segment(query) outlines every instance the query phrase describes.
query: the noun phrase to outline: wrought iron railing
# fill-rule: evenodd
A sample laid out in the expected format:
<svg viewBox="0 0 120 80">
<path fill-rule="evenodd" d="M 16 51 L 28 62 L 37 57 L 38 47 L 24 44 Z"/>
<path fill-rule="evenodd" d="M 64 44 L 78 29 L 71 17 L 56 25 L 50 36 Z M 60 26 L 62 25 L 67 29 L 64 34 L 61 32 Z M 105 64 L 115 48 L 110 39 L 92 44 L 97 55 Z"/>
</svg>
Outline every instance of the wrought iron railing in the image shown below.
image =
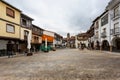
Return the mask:
<svg viewBox="0 0 120 80">
<path fill-rule="evenodd" d="M 113 29 L 111 29 L 111 35 L 120 35 L 120 27 Z"/>
<path fill-rule="evenodd" d="M 120 13 L 116 15 L 111 15 L 111 19 L 113 19 L 113 20 L 117 18 L 120 18 Z"/>
<path fill-rule="evenodd" d="M 96 36 L 95 34 L 94 39 L 98 39 L 99 38 L 97 34 Z"/>
</svg>

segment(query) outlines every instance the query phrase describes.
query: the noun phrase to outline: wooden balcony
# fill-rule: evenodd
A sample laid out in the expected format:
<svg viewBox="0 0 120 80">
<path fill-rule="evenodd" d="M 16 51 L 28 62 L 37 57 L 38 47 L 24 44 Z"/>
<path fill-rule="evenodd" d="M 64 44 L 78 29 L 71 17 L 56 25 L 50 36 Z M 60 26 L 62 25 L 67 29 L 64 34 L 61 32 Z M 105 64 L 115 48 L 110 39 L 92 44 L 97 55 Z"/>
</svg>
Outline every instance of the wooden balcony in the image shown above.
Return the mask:
<svg viewBox="0 0 120 80">
<path fill-rule="evenodd" d="M 34 43 L 39 43 L 39 40 L 34 40 Z"/>
<path fill-rule="evenodd" d="M 34 40 L 36 39 L 32 40 L 32 43 L 34 44 L 38 44 L 42 43 L 38 40 Z"/>
</svg>

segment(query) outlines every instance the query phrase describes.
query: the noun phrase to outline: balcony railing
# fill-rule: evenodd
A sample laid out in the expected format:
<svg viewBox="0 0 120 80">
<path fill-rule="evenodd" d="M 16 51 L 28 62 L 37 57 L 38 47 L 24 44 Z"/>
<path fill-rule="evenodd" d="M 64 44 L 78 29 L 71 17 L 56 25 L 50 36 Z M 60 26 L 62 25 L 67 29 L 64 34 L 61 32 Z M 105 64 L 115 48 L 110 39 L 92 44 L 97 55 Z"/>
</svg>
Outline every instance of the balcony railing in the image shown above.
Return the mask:
<svg viewBox="0 0 120 80">
<path fill-rule="evenodd" d="M 95 34 L 94 39 L 98 39 L 99 38 L 97 34 L 96 36 Z"/>
<path fill-rule="evenodd" d="M 115 29 L 111 29 L 111 35 L 120 35 L 120 27 L 119 27 Z"/>
<path fill-rule="evenodd" d="M 34 40 L 34 43 L 40 43 L 39 40 Z"/>
<path fill-rule="evenodd" d="M 33 39 L 32 42 L 33 43 L 37 44 L 38 42 L 38 44 L 42 42 L 41 41 Z"/>
<path fill-rule="evenodd" d="M 120 13 L 118 14 L 115 16 L 116 15 L 111 15 L 111 19 L 113 20 L 117 18 L 120 18 Z"/>
<path fill-rule="evenodd" d="M 107 36 L 106 32 L 102 32 L 104 33 L 101 33 L 101 36 L 102 38 L 106 38 Z"/>
</svg>

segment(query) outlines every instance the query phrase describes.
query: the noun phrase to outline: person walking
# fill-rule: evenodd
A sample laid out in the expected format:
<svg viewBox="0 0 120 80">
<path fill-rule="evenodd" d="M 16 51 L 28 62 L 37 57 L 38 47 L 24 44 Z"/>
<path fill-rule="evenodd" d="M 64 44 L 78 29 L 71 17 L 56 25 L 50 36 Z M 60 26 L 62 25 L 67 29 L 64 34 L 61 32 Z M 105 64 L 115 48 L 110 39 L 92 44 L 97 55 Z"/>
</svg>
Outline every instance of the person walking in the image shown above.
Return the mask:
<svg viewBox="0 0 120 80">
<path fill-rule="evenodd" d="M 9 59 L 11 55 L 13 58 L 13 45 L 10 40 L 7 45 L 7 49 L 8 57 Z"/>
</svg>

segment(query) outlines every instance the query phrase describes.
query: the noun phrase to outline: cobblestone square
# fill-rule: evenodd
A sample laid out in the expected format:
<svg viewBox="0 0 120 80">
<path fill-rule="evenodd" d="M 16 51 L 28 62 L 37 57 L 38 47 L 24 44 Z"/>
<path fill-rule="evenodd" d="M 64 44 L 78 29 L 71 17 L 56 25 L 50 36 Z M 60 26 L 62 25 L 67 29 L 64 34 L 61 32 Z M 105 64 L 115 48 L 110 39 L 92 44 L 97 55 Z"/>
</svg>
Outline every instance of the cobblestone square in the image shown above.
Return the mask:
<svg viewBox="0 0 120 80">
<path fill-rule="evenodd" d="M 116 54 L 104 52 L 96 51 L 91 51 L 85 50 L 81 51 L 77 49 L 61 49 L 63 50 L 51 51 L 49 53 L 45 53 L 41 52 L 29 57 L 25 56 L 14 56 L 13 58 L 1 57 L 0 60 L 0 80 L 120 80 L 120 54 Z"/>
</svg>

